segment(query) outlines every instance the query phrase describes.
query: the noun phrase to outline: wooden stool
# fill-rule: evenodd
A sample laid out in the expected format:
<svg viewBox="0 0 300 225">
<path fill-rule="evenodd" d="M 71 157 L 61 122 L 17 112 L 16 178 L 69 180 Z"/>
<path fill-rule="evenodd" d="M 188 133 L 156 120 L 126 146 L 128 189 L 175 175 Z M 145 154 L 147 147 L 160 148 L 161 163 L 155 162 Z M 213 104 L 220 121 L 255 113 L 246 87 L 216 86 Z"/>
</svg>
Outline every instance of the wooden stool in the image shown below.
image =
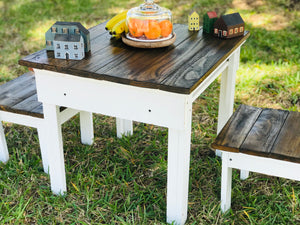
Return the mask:
<svg viewBox="0 0 300 225">
<path fill-rule="evenodd" d="M 4 162 L 4 163 L 8 161 L 9 157 L 4 131 L 1 122 L 4 121 L 37 128 L 41 151 L 43 166 L 45 172 L 48 173 L 47 144 L 47 124 L 43 114 L 43 107 L 41 102 L 38 102 L 37 96 L 37 92 L 35 84 L 35 78 L 34 73 L 29 72 L 0 86 L 0 161 Z M 73 109 L 61 107 L 57 109 L 60 120 L 58 126 L 59 126 L 68 120 L 79 112 L 80 114 L 81 142 L 85 144 L 91 145 L 93 141 L 93 130 L 92 113 L 75 110 Z"/>
<path fill-rule="evenodd" d="M 300 181 L 300 113 L 273 109 L 265 109 L 241 105 L 231 117 L 221 131 L 212 145 L 213 148 L 222 150 L 222 169 L 221 192 L 221 210 L 225 212 L 230 209 L 231 201 L 232 168 L 243 170 L 256 172 Z"/>
</svg>

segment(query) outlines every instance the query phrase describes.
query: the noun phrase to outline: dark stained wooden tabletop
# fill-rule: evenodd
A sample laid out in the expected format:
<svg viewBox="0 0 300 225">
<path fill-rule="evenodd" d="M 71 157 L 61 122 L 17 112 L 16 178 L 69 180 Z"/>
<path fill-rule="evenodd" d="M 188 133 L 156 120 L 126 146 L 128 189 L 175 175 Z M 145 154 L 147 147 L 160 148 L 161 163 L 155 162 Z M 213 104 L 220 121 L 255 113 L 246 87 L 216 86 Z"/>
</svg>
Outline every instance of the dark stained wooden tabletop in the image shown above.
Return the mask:
<svg viewBox="0 0 300 225">
<path fill-rule="evenodd" d="M 105 29 L 105 22 L 90 29 L 91 41 L 91 54 L 84 59 L 79 61 L 73 60 L 54 59 L 53 52 L 48 52 L 44 49 L 25 57 L 19 61 L 19 64 L 24 66 L 60 72 L 77 76 L 109 81 L 137 86 L 164 90 L 178 93 L 189 94 L 219 65 L 237 48 L 250 36 L 249 32 L 245 32 L 244 36 L 237 37 L 232 39 L 223 40 L 204 33 L 200 30 L 199 32 L 189 32 L 187 25 L 177 24 L 174 25 L 174 31 L 176 34 L 176 40 L 174 44 L 168 47 L 153 49 L 142 49 L 131 47 L 126 45 L 120 40 L 113 40 Z"/>
</svg>

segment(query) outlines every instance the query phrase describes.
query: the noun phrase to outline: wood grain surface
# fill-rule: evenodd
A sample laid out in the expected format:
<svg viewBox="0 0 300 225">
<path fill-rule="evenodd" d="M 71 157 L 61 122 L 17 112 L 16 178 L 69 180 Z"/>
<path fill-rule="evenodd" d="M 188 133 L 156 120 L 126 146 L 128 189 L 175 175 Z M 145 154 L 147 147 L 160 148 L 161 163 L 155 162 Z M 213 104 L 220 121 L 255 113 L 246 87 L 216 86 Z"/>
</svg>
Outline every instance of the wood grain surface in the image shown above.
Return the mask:
<svg viewBox="0 0 300 225">
<path fill-rule="evenodd" d="M 71 60 L 55 59 L 52 52 L 48 52 L 44 49 L 25 57 L 19 61 L 20 65 L 41 69 L 44 69 L 89 78 L 109 81 L 137 86 L 164 90 L 178 93 L 189 94 L 221 63 L 250 36 L 249 32 L 245 32 L 244 36 L 239 37 L 228 40 L 224 40 L 202 33 L 202 29 L 198 32 L 189 32 L 187 25 L 174 24 L 174 31 L 176 34 L 176 41 L 171 45 L 167 47 L 155 49 L 141 49 L 128 46 L 120 40 L 111 39 L 111 37 L 105 29 L 105 22 L 90 29 L 91 41 L 91 54 L 79 61 Z"/>
<path fill-rule="evenodd" d="M 213 148 L 226 151 L 237 152 L 284 160 L 300 163 L 300 112 L 291 112 L 284 110 L 252 107 L 252 106 L 241 105 L 236 111 L 221 131 L 212 145 Z"/>
<path fill-rule="evenodd" d="M 0 86 L 0 110 L 5 111 L 11 112 L 43 118 L 43 112 L 42 103 L 38 102 L 36 89 L 35 82 L 35 77 L 31 71 L 22 75 L 17 78 L 6 83 Z"/>
</svg>

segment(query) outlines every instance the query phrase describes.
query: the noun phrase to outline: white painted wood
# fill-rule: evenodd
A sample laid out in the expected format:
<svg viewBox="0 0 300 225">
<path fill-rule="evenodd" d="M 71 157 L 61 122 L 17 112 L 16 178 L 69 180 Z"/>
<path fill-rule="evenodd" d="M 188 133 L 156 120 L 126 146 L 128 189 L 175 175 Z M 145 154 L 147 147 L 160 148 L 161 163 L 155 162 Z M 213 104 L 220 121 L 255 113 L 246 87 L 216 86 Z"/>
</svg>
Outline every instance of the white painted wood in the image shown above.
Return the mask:
<svg viewBox="0 0 300 225">
<path fill-rule="evenodd" d="M 49 109 L 46 111 L 48 123 L 58 122 L 53 109 L 53 105 L 60 105 L 84 111 L 93 112 L 115 117 L 117 118 L 117 136 L 132 130 L 132 121 L 142 122 L 166 127 L 169 129 L 168 146 L 168 170 L 167 193 L 167 222 L 177 224 L 184 224 L 187 217 L 190 151 L 191 129 L 192 103 L 218 76 L 225 68 L 232 67 L 226 73 L 234 72 L 233 76 L 235 76 L 235 69 L 238 65 L 233 66 L 235 50 L 229 58 L 233 60 L 226 61 L 213 70 L 211 74 L 189 95 L 169 92 L 156 89 L 145 88 L 122 84 L 101 80 L 90 79 L 49 71 L 35 69 L 38 97 L 41 102 L 48 105 Z M 55 177 L 55 173 L 59 173 L 63 171 L 62 166 L 63 164 L 60 156 L 58 165 L 51 156 L 50 165 L 50 177 L 54 177 L 51 183 L 52 189 L 55 193 L 64 190 L 63 179 Z M 48 133 L 52 135 L 51 140 L 57 143 L 51 145 L 51 149 L 56 148 L 51 154 L 58 155 L 62 154 L 61 139 L 57 128 Z M 229 86 L 230 80 L 223 83 L 223 86 Z M 52 167 L 57 167 L 55 172 Z M 227 92 L 228 88 L 222 92 Z M 226 97 L 231 95 L 226 93 Z"/>
<path fill-rule="evenodd" d="M 67 108 L 62 111 L 58 113 L 60 114 L 58 115 L 59 117 L 58 116 L 59 121 L 58 121 L 60 125 L 61 125 L 67 121 L 81 111 L 69 108 Z"/>
<path fill-rule="evenodd" d="M 185 126 L 180 130 L 170 128 L 168 134 L 168 167 L 167 190 L 167 222 L 177 224 L 184 224 L 187 218 L 188 196 L 189 173 L 190 155 L 191 127 L 192 107 L 192 102 L 186 102 L 185 109 L 185 117 L 181 118 L 184 122 Z"/>
<path fill-rule="evenodd" d="M 48 174 L 49 172 L 48 152 L 48 146 L 47 131 L 47 127 L 45 126 L 40 126 L 37 128 L 39 141 L 40 145 L 41 155 L 43 166 L 44 172 Z"/>
<path fill-rule="evenodd" d="M 7 150 L 7 145 L 5 137 L 4 130 L 2 125 L 2 121 L 0 119 L 0 161 L 4 163 L 6 163 L 8 161 L 9 157 L 8 148 Z"/>
<path fill-rule="evenodd" d="M 192 101 L 196 100 L 200 95 L 221 73 L 227 68 L 229 63 L 228 64 L 228 59 L 224 61 L 204 80 L 191 94 Z"/>
<path fill-rule="evenodd" d="M 45 172 L 48 173 L 48 168 L 47 149 L 46 151 L 47 145 L 47 135 L 44 130 L 48 128 L 47 127 L 43 118 L 33 117 L 35 116 L 26 115 L 10 112 L 0 111 L 0 116 L 1 120 L 8 122 L 26 126 L 30 127 L 37 128 L 40 144 L 41 153 L 43 166 Z M 91 114 L 87 113 L 85 114 L 81 114 L 84 118 L 85 123 L 81 125 L 81 138 L 84 139 L 84 144 L 92 144 L 93 138 L 93 126 Z M 58 113 L 58 122 L 60 126 L 62 124 L 71 118 L 80 111 L 68 108 L 63 111 Z M 0 131 L 0 155 L 1 153 L 0 160 L 2 159 L 7 161 L 9 157 L 4 133 Z"/>
<path fill-rule="evenodd" d="M 226 123 L 232 114 L 233 113 L 234 97 L 235 89 L 236 71 L 238 67 L 239 62 L 239 58 L 238 58 L 240 50 L 240 46 L 230 57 L 228 60 L 229 62 L 228 66 L 223 72 L 221 78 L 221 83 L 219 101 L 218 122 L 217 129 L 217 133 L 219 133 Z M 216 154 L 217 156 L 221 156 L 221 152 L 218 150 L 216 150 Z"/>
<path fill-rule="evenodd" d="M 0 117 L 2 121 L 13 123 L 26 126 L 37 128 L 42 122 L 43 124 L 43 119 L 41 118 L 33 117 L 28 115 L 24 115 L 10 112 L 2 111 L 0 109 Z"/>
<path fill-rule="evenodd" d="M 184 118 L 184 109 L 177 107 L 185 101 L 186 95 L 168 92 L 160 90 L 144 88 L 120 84 L 107 81 L 90 79 L 63 74 L 50 71 L 39 70 L 35 70 L 37 89 L 39 101 L 73 108 L 80 110 L 98 113 L 119 118 L 152 124 L 160 126 L 169 127 L 179 129 L 185 124 L 181 124 L 177 118 Z M 82 87 L 85 87 L 87 91 L 82 91 Z"/>
<path fill-rule="evenodd" d="M 222 152 L 222 168 L 221 201 L 221 208 L 222 212 L 226 212 L 230 208 L 231 196 L 231 176 L 231 168 L 239 169 L 243 171 L 250 171 L 278 177 L 300 181 L 300 163 L 295 163 L 287 161 L 251 155 L 240 153 Z"/>
<path fill-rule="evenodd" d="M 280 177 L 289 179 L 298 180 L 300 181 L 300 164 L 298 163 L 294 163 L 287 161 L 263 157 L 239 153 L 230 153 L 229 158 L 230 156 L 229 166 L 233 168 L 251 171 L 253 172 L 262 173 L 267 175 Z"/>
<path fill-rule="evenodd" d="M 240 173 L 240 179 L 243 180 L 247 179 L 249 176 L 249 171 L 243 170 L 241 170 Z"/>
<path fill-rule="evenodd" d="M 94 138 L 93 120 L 93 117 L 92 113 L 84 111 L 80 111 L 80 124 L 81 136 L 81 140 L 82 144 L 91 145 L 93 144 Z"/>
<path fill-rule="evenodd" d="M 45 121 L 47 125 L 47 136 L 48 148 L 47 148 L 49 154 L 47 154 L 48 158 L 51 189 L 54 194 L 63 194 L 67 191 L 66 186 L 65 168 L 64 163 L 64 159 L 62 139 L 61 126 L 59 123 L 58 115 L 59 113 L 59 107 L 54 105 L 44 103 L 43 105 L 44 111 L 44 115 Z"/>
<path fill-rule="evenodd" d="M 228 165 L 229 159 L 229 154 L 226 152 L 222 152 L 222 165 L 221 184 L 221 211 L 224 212 L 225 212 L 230 209 L 231 203 L 231 198 L 232 180 L 232 167 L 231 169 Z"/>
<path fill-rule="evenodd" d="M 134 134 L 133 133 L 133 124 L 132 120 L 128 120 L 119 118 L 116 118 L 117 137 L 120 138 L 124 135 L 126 136 Z"/>
</svg>

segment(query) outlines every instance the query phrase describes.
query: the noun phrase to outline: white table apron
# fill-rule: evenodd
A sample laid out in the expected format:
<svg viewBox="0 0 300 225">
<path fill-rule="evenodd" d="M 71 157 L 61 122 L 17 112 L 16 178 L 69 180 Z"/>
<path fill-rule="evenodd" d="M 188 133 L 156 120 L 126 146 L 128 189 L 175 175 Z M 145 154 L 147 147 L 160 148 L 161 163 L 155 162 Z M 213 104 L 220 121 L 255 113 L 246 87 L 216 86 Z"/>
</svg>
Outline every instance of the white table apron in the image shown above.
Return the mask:
<svg viewBox="0 0 300 225">
<path fill-rule="evenodd" d="M 132 121 L 136 121 L 166 127 L 168 128 L 168 162 L 167 195 L 167 223 L 175 222 L 175 224 L 184 224 L 187 217 L 190 152 L 192 113 L 192 103 L 222 72 L 218 125 L 218 132 L 222 128 L 232 113 L 235 85 L 235 77 L 239 62 L 240 46 L 210 74 L 191 94 L 179 94 L 160 90 L 120 84 L 107 81 L 80 77 L 51 71 L 35 69 L 36 82 L 38 98 L 43 104 L 44 110 L 44 117 L 48 125 L 49 161 L 51 189 L 55 194 L 63 194 L 66 190 L 66 183 L 63 150 L 61 129 L 60 131 L 57 118 L 58 106 L 64 106 L 80 110 L 112 116 L 117 118 L 117 132 L 119 137 L 124 133 L 132 133 Z"/>
</svg>

